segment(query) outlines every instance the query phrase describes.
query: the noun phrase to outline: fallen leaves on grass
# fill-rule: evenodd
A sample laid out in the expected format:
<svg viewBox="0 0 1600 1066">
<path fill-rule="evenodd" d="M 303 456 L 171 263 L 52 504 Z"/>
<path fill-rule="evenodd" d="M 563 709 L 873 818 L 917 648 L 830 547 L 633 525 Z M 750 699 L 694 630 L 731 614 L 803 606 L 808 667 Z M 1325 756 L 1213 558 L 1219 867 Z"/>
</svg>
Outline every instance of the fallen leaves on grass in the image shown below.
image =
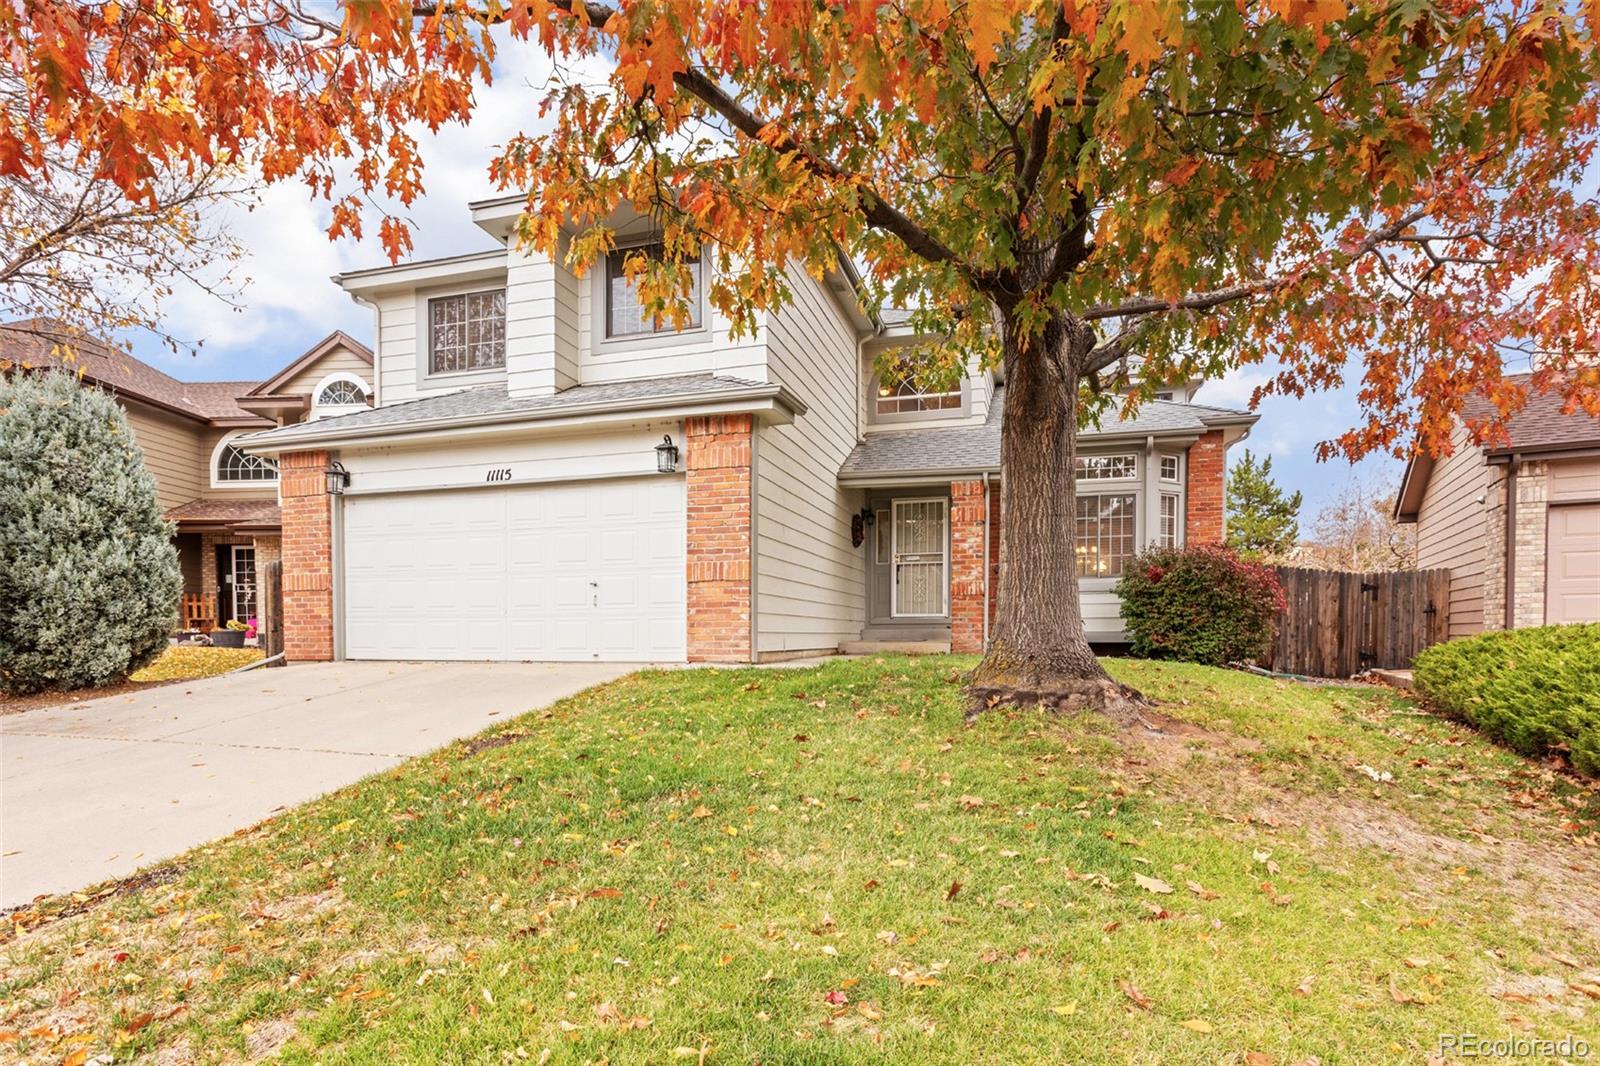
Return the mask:
<svg viewBox="0 0 1600 1066">
<path fill-rule="evenodd" d="M 1135 872 L 1134 879 L 1136 884 L 1147 891 L 1160 894 L 1171 894 L 1174 890 L 1172 886 L 1159 878 L 1150 877 Z"/>
<path fill-rule="evenodd" d="M 1152 1010 L 1155 1003 L 1128 979 L 1118 979 L 1117 986 L 1128 999 L 1139 1009 L 1147 1011 Z"/>
</svg>

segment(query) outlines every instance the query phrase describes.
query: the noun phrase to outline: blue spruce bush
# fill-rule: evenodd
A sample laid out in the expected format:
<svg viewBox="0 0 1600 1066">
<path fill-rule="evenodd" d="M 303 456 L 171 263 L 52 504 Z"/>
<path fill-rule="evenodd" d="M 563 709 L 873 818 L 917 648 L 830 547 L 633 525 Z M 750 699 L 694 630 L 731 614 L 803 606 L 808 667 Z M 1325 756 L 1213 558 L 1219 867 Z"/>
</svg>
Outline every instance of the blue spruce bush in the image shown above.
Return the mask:
<svg viewBox="0 0 1600 1066">
<path fill-rule="evenodd" d="M 175 626 L 182 583 L 171 529 L 157 501 L 156 488 L 120 407 L 106 393 L 80 385 L 74 376 L 58 371 L 42 375 L 18 374 L 0 380 L 0 690 L 15 694 L 113 683 L 159 656 Z"/>
</svg>

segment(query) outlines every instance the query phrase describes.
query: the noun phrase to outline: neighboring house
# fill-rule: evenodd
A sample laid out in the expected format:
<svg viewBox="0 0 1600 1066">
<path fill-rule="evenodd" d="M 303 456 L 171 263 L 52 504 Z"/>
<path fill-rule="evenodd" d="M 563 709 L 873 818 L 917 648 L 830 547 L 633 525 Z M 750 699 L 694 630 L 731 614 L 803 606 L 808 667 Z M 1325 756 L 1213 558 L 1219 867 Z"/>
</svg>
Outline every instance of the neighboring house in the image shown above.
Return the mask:
<svg viewBox="0 0 1600 1066">
<path fill-rule="evenodd" d="M 1584 621 L 1600 621 L 1600 420 L 1581 412 L 1563 413 L 1560 396 L 1530 392 L 1526 406 L 1508 421 L 1509 444 L 1481 448 L 1472 444 L 1464 423 L 1456 428 L 1450 457 L 1415 457 L 1407 467 L 1395 508 L 1397 520 L 1417 524 L 1418 566 L 1451 569 L 1449 633 L 1453 638 L 1485 631 Z M 1489 421 L 1495 411 L 1481 399 L 1467 406 L 1467 419 Z"/>
<path fill-rule="evenodd" d="M 266 428 L 367 409 L 372 395 L 371 350 L 341 332 L 335 332 L 266 381 L 188 382 L 175 378 L 96 338 L 71 338 L 77 352 L 70 360 L 52 352 L 56 341 L 68 338 L 48 323 L 32 320 L 0 326 L 0 367 L 9 372 L 59 365 L 78 373 L 84 382 L 111 392 L 120 405 L 156 483 L 158 501 L 177 528 L 175 539 L 187 597 L 198 596 L 218 625 L 256 615 L 257 567 L 279 557 L 281 535 L 276 462 L 238 450 L 240 436 Z"/>
<path fill-rule="evenodd" d="M 376 408 L 250 436 L 244 448 L 282 464 L 286 645 L 290 658 L 750 661 L 829 651 L 858 642 L 914 639 L 971 651 L 982 647 L 994 598 L 1002 384 L 988 371 L 974 371 L 948 392 L 930 394 L 901 379 L 876 380 L 877 356 L 913 339 L 904 324 L 865 316 L 846 264 L 822 281 L 792 269 L 793 302 L 766 315 L 753 336 L 734 339 L 707 297 L 706 265 L 696 285 L 694 319 L 681 331 L 642 314 L 617 252 L 582 279 L 546 257 L 523 255 L 509 238 L 523 201 L 520 195 L 470 204 L 473 221 L 502 245 L 482 253 L 353 272 L 335 280 L 374 314 Z M 1190 403 L 1190 388 L 1179 386 L 1170 398 L 1083 437 L 1076 522 L 1087 619 L 1097 640 L 1124 636 L 1110 590 L 1126 558 L 1152 542 L 1221 541 L 1225 448 L 1253 423 L 1254 415 Z M 649 247 L 651 226 L 645 219 L 618 227 L 623 247 Z"/>
</svg>

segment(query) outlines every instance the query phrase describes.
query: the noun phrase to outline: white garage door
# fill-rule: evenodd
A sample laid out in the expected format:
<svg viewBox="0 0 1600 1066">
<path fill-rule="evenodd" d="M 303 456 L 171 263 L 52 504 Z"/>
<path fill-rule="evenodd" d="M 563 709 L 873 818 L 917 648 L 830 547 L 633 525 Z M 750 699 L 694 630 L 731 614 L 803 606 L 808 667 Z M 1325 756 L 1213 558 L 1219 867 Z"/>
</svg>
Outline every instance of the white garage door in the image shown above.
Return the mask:
<svg viewBox="0 0 1600 1066">
<path fill-rule="evenodd" d="M 1547 624 L 1600 621 L 1600 504 L 1551 505 L 1548 517 Z"/>
<path fill-rule="evenodd" d="M 682 479 L 660 477 L 458 491 L 346 497 L 344 504 L 344 654 L 357 659 L 682 661 L 685 657 L 685 511 Z"/>
</svg>

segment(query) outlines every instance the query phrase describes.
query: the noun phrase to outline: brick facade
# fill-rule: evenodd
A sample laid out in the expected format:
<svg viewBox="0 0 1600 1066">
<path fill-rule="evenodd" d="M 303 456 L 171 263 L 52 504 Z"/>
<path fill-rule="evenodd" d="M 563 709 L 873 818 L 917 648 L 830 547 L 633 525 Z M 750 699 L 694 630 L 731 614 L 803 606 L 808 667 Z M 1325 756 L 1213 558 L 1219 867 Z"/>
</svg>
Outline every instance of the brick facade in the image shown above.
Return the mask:
<svg viewBox="0 0 1600 1066">
<path fill-rule="evenodd" d="M 685 425 L 687 536 L 687 657 L 691 662 L 751 661 L 752 591 L 751 581 L 752 525 L 752 477 L 753 419 L 747 414 L 687 418 Z"/>
<path fill-rule="evenodd" d="M 1521 464 L 1515 476 L 1516 509 L 1513 532 L 1514 544 L 1511 619 L 1512 628 L 1537 627 L 1546 623 L 1547 537 L 1550 471 L 1548 462 L 1536 461 Z M 1483 628 L 1489 631 L 1506 629 L 1506 471 L 1499 466 L 1490 468 L 1491 483 L 1484 513 L 1484 589 Z"/>
<path fill-rule="evenodd" d="M 960 654 L 983 651 L 984 557 L 985 486 L 981 480 L 952 481 L 950 509 L 950 594 L 951 650 Z"/>
<path fill-rule="evenodd" d="M 1223 434 L 1221 430 L 1213 430 L 1202 435 L 1190 448 L 1188 454 L 1188 479 L 1186 497 L 1185 539 L 1188 545 L 1217 544 L 1224 541 L 1224 482 L 1226 471 L 1226 458 Z"/>
<path fill-rule="evenodd" d="M 291 661 L 330 661 L 333 657 L 333 623 L 331 497 L 327 494 L 325 472 L 329 459 L 327 451 L 309 451 L 284 454 L 280 463 L 285 658 Z"/>
</svg>

